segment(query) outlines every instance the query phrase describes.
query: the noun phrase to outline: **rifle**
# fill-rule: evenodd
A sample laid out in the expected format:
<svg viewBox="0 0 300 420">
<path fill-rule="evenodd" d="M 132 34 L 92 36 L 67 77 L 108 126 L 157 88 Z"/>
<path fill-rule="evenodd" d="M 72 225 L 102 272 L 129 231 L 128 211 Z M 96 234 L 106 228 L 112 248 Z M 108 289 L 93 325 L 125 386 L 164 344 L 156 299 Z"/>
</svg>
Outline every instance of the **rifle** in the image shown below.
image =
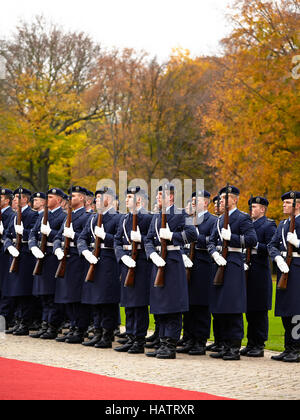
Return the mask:
<svg viewBox="0 0 300 420">
<path fill-rule="evenodd" d="M 22 206 L 21 202 L 22 194 L 22 188 L 20 185 L 18 199 L 17 219 L 17 224 L 21 226 L 22 220 Z M 19 270 L 19 257 L 13 257 L 13 259 L 10 268 L 9 273 L 17 273 Z M 22 241 L 22 235 L 18 234 L 16 236 L 16 248 L 20 253 Z"/>
<path fill-rule="evenodd" d="M 94 277 L 96 268 L 96 264 L 90 264 L 90 266 L 88 272 L 86 276 L 85 282 L 94 282 Z M 103 194 L 101 194 L 100 197 L 100 208 L 98 214 L 97 223 L 97 227 L 101 227 L 103 223 L 103 210 L 102 212 L 103 206 Z M 99 259 L 101 250 L 101 238 L 97 236 L 95 238 L 95 244 L 94 251 L 93 253 L 96 258 Z"/>
<path fill-rule="evenodd" d="M 154 287 L 164 287 L 165 283 L 165 266 L 163 267 L 159 267 L 156 276 L 154 284 Z M 165 201 L 165 190 L 163 186 L 162 203 L 162 215 L 161 228 L 166 228 L 167 219 Z M 161 239 L 161 255 L 162 259 L 166 260 L 167 252 L 167 242 L 165 239 Z"/>
<path fill-rule="evenodd" d="M 44 257 L 40 259 L 37 259 L 35 267 L 33 273 L 33 275 L 41 275 L 43 270 Z M 45 205 L 43 219 L 43 224 L 47 226 L 48 220 L 48 213 L 49 215 L 48 208 L 48 196 L 49 186 L 48 184 L 47 188 Z M 45 255 L 47 248 L 47 243 L 48 239 L 47 235 L 43 234 L 42 233 L 41 242 L 41 250 Z"/>
<path fill-rule="evenodd" d="M 282 273 L 277 286 L 277 289 L 281 290 L 285 290 L 287 289 L 287 285 L 289 273 Z M 294 196 L 293 202 L 293 206 L 290 224 L 289 232 L 294 232 L 295 228 L 295 219 L 296 199 L 296 193 Z M 293 245 L 289 243 L 288 243 L 287 247 L 287 251 L 286 262 L 288 266 L 289 267 L 290 267 L 293 257 Z"/>
<path fill-rule="evenodd" d="M 194 262 L 195 254 L 196 241 L 195 241 L 190 244 L 189 257 L 192 262 Z M 186 275 L 188 283 L 190 283 L 191 273 L 191 268 L 186 268 Z M 197 217 L 196 214 L 196 210 L 193 216 L 193 225 L 196 226 L 196 221 Z M 190 210 L 192 210 L 192 203 L 190 203 Z M 192 212 L 191 213 L 192 215 Z"/>
<path fill-rule="evenodd" d="M 63 278 L 65 275 L 67 259 L 67 257 L 69 254 L 70 245 L 71 239 L 67 237 L 65 237 L 64 250 L 64 256 L 62 260 L 60 262 L 55 275 L 55 278 Z M 73 188 L 71 188 L 71 190 L 68 201 L 68 208 L 67 217 L 65 225 L 65 227 L 70 227 L 72 219 L 72 192 Z"/>
<path fill-rule="evenodd" d="M 246 280 L 246 284 L 247 284 L 249 276 L 249 272 L 251 263 L 251 248 L 247 248 L 246 251 L 246 264 L 247 264 L 249 268 L 245 273 Z M 251 194 L 249 210 L 249 214 L 251 218 L 252 216 L 252 201 L 253 195 Z"/>
<path fill-rule="evenodd" d="M 222 286 L 224 283 L 224 278 L 225 266 L 219 266 L 213 281 L 213 285 L 218 286 Z M 224 228 L 226 229 L 228 228 L 229 220 L 229 208 L 228 201 L 229 193 L 228 191 L 229 185 L 228 183 L 226 189 L 225 202 L 224 223 Z M 228 253 L 228 242 L 227 240 L 223 240 L 222 253 L 223 258 L 227 259 Z"/>
<path fill-rule="evenodd" d="M 134 287 L 135 273 L 135 268 L 130 267 L 128 270 L 124 284 L 124 287 Z M 136 194 L 134 194 L 134 198 L 133 219 L 132 231 L 137 231 L 137 222 L 136 201 Z M 136 261 L 138 253 L 138 244 L 134 241 L 132 241 L 132 247 L 131 258 L 135 261 Z"/>
</svg>

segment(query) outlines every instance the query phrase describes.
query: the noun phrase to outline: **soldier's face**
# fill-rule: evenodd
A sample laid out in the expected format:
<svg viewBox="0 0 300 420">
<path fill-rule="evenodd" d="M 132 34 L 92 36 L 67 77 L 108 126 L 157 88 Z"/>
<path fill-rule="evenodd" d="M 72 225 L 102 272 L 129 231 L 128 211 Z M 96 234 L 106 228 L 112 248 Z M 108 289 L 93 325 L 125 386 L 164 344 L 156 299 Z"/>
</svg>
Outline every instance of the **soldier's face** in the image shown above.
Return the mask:
<svg viewBox="0 0 300 420">
<path fill-rule="evenodd" d="M 283 201 L 283 213 L 287 215 L 291 215 L 293 210 L 293 199 L 287 199 Z M 296 214 L 298 214 L 300 209 L 300 203 L 298 202 L 296 202 Z"/>
<path fill-rule="evenodd" d="M 78 207 L 84 206 L 85 200 L 85 196 L 79 193 L 73 192 L 72 195 L 72 208 L 75 209 L 80 208 Z"/>
<path fill-rule="evenodd" d="M 21 206 L 23 207 L 27 205 L 28 205 L 29 199 L 26 195 L 21 194 Z M 15 194 L 13 201 L 13 207 L 15 210 L 18 206 L 19 199 L 18 197 L 20 196 L 16 195 Z"/>
<path fill-rule="evenodd" d="M 156 199 L 159 209 L 161 209 L 164 201 L 164 206 L 167 207 L 168 207 L 174 203 L 174 195 L 169 192 L 170 191 L 165 191 L 165 198 L 163 201 L 163 193 L 162 191 L 158 191 L 156 197 Z"/>
<path fill-rule="evenodd" d="M 134 207 L 134 194 L 127 194 L 126 199 L 126 207 L 130 210 L 132 210 Z"/>
<path fill-rule="evenodd" d="M 265 215 L 266 209 L 263 205 L 257 203 L 253 203 L 252 206 L 252 213 L 251 215 L 254 220 L 256 220 L 261 217 Z"/>
<path fill-rule="evenodd" d="M 41 198 L 34 198 L 33 201 L 33 209 L 37 211 L 38 211 L 43 208 L 43 207 L 45 204 L 45 200 Z"/>
<path fill-rule="evenodd" d="M 49 194 L 48 197 L 48 208 L 51 210 L 57 207 L 61 204 L 61 198 L 56 195 Z"/>
<path fill-rule="evenodd" d="M 232 194 L 229 194 L 228 197 L 228 203 L 229 209 L 232 209 L 236 207 L 237 206 L 238 198 L 238 197 Z M 225 209 L 225 205 L 226 195 L 227 194 L 223 193 L 220 198 L 220 212 L 223 213 Z"/>
</svg>

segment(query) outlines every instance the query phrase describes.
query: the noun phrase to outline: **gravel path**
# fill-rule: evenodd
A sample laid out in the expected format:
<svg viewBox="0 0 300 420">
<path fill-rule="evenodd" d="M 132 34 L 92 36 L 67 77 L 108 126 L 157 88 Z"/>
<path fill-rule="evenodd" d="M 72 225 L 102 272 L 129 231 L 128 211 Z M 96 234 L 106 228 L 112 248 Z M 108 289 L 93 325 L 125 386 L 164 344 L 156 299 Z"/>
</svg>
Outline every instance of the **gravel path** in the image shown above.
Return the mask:
<svg viewBox="0 0 300 420">
<path fill-rule="evenodd" d="M 220 396 L 244 400 L 258 400 L 267 399 L 278 400 L 282 399 L 295 400 L 300 399 L 300 364 L 293 364 L 273 361 L 269 358 L 275 352 L 265 351 L 265 357 L 257 359 L 242 357 L 240 361 L 230 361 L 216 360 L 209 357 L 209 352 L 204 356 L 177 355 L 177 360 L 162 360 L 148 358 L 144 355 L 132 355 L 116 352 L 112 349 L 102 349 L 88 348 L 81 345 L 74 345 L 24 337 L 6 336 L 0 342 L 0 353 L 1 357 L 89 372 L 124 379 L 208 393 Z M 120 345 L 114 342 L 113 347 Z"/>
</svg>

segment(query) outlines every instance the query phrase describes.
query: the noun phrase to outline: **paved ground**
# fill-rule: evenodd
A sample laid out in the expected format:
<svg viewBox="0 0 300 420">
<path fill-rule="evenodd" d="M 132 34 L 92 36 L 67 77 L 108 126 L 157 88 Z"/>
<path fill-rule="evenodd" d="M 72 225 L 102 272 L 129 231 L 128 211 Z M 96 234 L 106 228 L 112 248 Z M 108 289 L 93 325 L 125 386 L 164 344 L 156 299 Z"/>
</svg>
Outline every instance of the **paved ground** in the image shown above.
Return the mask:
<svg viewBox="0 0 300 420">
<path fill-rule="evenodd" d="M 295 400 L 300 399 L 300 363 L 292 364 L 273 361 L 269 358 L 275 352 L 265 351 L 265 358 L 253 359 L 242 357 L 240 361 L 230 361 L 216 360 L 209 357 L 209 352 L 204 356 L 198 356 L 178 355 L 176 360 L 161 360 L 148 358 L 144 355 L 132 355 L 116 352 L 112 349 L 103 349 L 87 348 L 81 345 L 74 345 L 24 337 L 6 336 L 0 340 L 0 357 L 32 362 L 53 366 L 90 372 L 98 374 L 130 380 L 203 392 L 221 396 L 244 400 L 267 399 L 278 400 L 282 399 Z M 113 347 L 120 344 L 114 343 Z"/>
</svg>

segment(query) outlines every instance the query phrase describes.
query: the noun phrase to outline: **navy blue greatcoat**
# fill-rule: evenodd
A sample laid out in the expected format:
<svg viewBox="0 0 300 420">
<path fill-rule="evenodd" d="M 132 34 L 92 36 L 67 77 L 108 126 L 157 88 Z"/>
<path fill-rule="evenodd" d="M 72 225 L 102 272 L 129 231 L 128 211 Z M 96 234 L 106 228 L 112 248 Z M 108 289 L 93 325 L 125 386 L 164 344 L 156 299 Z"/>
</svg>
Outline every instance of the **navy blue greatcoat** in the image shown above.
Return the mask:
<svg viewBox="0 0 300 420">
<path fill-rule="evenodd" d="M 4 240 L 2 239 L 0 243 L 0 290 L 2 290 L 3 284 L 8 274 L 9 268 L 10 255 L 9 253 L 5 253 L 3 244 Z M 7 207 L 3 213 L 2 214 L 2 221 L 4 229 L 4 230 L 8 229 L 10 223 L 15 214 L 11 207 Z"/>
<path fill-rule="evenodd" d="M 19 269 L 17 273 L 8 273 L 3 285 L 3 296 L 11 297 L 24 296 L 32 296 L 33 276 L 33 272 L 36 260 L 30 251 L 28 246 L 28 242 L 30 231 L 34 226 L 38 217 L 38 213 L 29 207 L 27 207 L 22 213 L 22 221 L 24 228 L 23 236 L 19 259 Z M 7 251 L 8 247 L 15 244 L 13 239 L 16 239 L 16 235 L 14 225 L 16 221 L 16 216 L 11 219 L 8 229 L 4 232 L 4 250 Z M 9 267 L 13 259 L 10 255 L 9 262 Z"/>
<path fill-rule="evenodd" d="M 212 286 L 211 291 L 211 312 L 218 314 L 240 314 L 246 312 L 247 307 L 246 290 L 246 282 L 244 268 L 244 258 L 242 252 L 233 252 L 228 252 L 227 263 L 224 274 L 224 284 L 221 286 Z M 232 235 L 229 243 L 229 247 L 241 250 L 242 248 L 253 247 L 257 244 L 257 236 L 251 219 L 249 215 L 236 209 L 229 217 L 229 223 Z M 224 225 L 224 214 L 217 221 L 209 240 L 208 249 L 211 256 L 217 249 L 217 247 L 222 245 L 221 230 Z M 215 272 L 218 266 L 215 263 Z"/>
<path fill-rule="evenodd" d="M 120 292 L 119 269 L 113 248 L 114 242 L 114 236 L 117 230 L 119 220 L 121 216 L 116 211 L 112 209 L 103 215 L 103 226 L 106 233 L 105 239 L 101 241 L 101 246 L 100 257 L 95 269 L 94 282 L 85 282 L 83 286 L 81 302 L 85 304 L 90 304 L 94 305 L 103 304 L 119 303 L 120 299 Z M 98 215 L 96 213 L 89 221 L 80 235 L 77 242 L 77 246 L 80 256 L 84 250 L 93 250 L 95 246 L 91 246 L 95 241 L 95 236 L 94 231 L 97 224 Z M 91 266 L 88 262 L 88 268 Z"/>
<path fill-rule="evenodd" d="M 300 249 L 294 247 L 294 253 L 299 256 L 292 259 L 288 278 L 287 289 L 285 290 L 276 290 L 275 316 L 287 317 L 300 314 Z M 273 260 L 282 253 L 287 252 L 287 233 L 289 232 L 290 220 L 287 219 L 280 222 L 274 235 L 268 246 L 268 250 L 270 255 Z M 297 216 L 295 223 L 295 228 L 298 238 L 300 238 L 300 216 Z M 277 268 L 277 280 L 278 282 L 282 272 Z"/>
<path fill-rule="evenodd" d="M 167 251 L 165 271 L 165 286 L 162 288 L 155 288 L 154 283 L 158 268 L 153 263 L 150 291 L 150 312 L 154 314 L 167 314 L 187 312 L 189 308 L 188 295 L 188 288 L 186 274 L 186 270 L 184 266 L 181 250 Z M 172 245 L 181 248 L 186 244 L 193 242 L 197 240 L 197 232 L 184 210 L 180 210 L 173 205 L 170 209 L 167 215 L 167 220 L 170 230 L 173 234 L 172 241 L 168 241 L 168 246 Z M 159 233 L 161 226 L 162 214 L 154 214 L 145 242 L 145 248 L 148 259 L 153 252 L 157 252 L 156 247 L 160 246 Z"/>
<path fill-rule="evenodd" d="M 271 310 L 272 306 L 272 281 L 269 257 L 267 245 L 271 240 L 276 230 L 276 224 L 274 220 L 269 219 L 265 216 L 253 222 L 254 227 L 257 235 L 258 241 L 257 249 L 252 250 L 250 270 L 249 270 L 247 286 L 247 312 Z"/>
<path fill-rule="evenodd" d="M 133 217 L 132 212 L 122 216 L 120 220 L 114 243 L 116 258 L 120 265 L 121 277 L 120 275 L 121 285 L 121 306 L 128 307 L 128 308 L 133 307 L 149 306 L 150 280 L 152 269 L 152 262 L 147 260 L 144 245 L 145 240 L 152 218 L 151 214 L 142 209 L 137 213 L 137 223 L 141 234 L 142 240 L 140 244 L 138 244 L 138 255 L 136 260 L 135 277 L 134 287 L 124 287 L 124 284 L 128 270 L 128 267 L 120 259 L 125 255 L 131 255 L 131 250 L 123 250 L 123 246 L 127 246 L 131 244 L 130 236 L 132 231 Z"/>
<path fill-rule="evenodd" d="M 85 279 L 86 267 L 85 258 L 79 255 L 77 247 L 77 243 L 79 236 L 85 227 L 91 216 L 91 214 L 87 213 L 84 207 L 72 213 L 72 221 L 73 229 L 75 232 L 75 236 L 74 240 L 71 240 L 71 245 L 69 255 L 67 259 L 66 273 L 64 278 L 58 278 L 56 283 L 55 298 L 55 303 L 70 303 L 81 302 L 82 287 Z M 63 248 L 64 237 L 63 234 L 65 223 L 64 221 L 54 241 L 53 252 L 58 248 Z"/>
<path fill-rule="evenodd" d="M 207 245 L 209 238 L 216 223 L 217 217 L 208 212 L 200 217 L 201 223 L 197 224 L 198 236 L 196 244 L 195 255 L 193 265 L 191 269 L 191 274 L 189 288 L 189 305 L 199 305 L 208 306 L 210 293 L 212 274 L 213 276 L 213 261 L 207 250 Z"/>
<path fill-rule="evenodd" d="M 55 274 L 59 263 L 56 256 L 53 253 L 53 242 L 61 227 L 65 219 L 65 213 L 61 207 L 52 213 L 49 209 L 48 220 L 51 230 L 47 240 L 47 247 L 43 263 L 43 269 L 42 274 L 38 276 L 34 276 L 33 289 L 33 295 L 39 296 L 40 295 L 54 295 L 55 293 L 56 283 Z M 43 222 L 43 211 L 39 216 L 36 223 L 29 236 L 29 249 L 35 246 L 39 247 L 42 235 L 40 231 L 42 220 Z"/>
</svg>

